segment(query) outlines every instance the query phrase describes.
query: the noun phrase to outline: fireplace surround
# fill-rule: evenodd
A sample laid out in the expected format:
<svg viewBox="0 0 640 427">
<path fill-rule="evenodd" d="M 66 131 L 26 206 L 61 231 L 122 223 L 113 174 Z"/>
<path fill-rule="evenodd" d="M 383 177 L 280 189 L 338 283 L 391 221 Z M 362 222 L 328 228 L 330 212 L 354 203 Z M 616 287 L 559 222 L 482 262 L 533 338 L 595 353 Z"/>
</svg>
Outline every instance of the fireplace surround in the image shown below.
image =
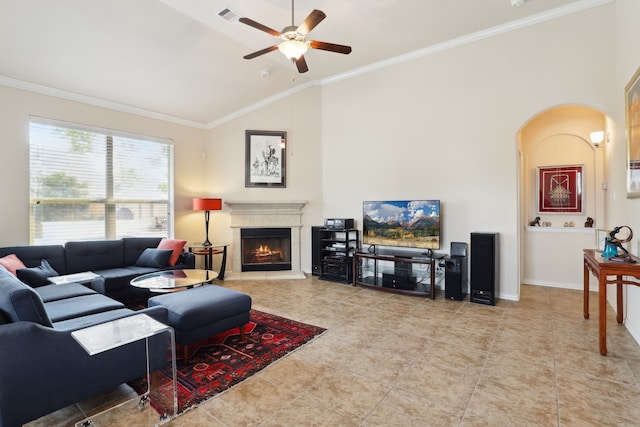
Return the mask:
<svg viewBox="0 0 640 427">
<path fill-rule="evenodd" d="M 307 201 L 228 201 L 223 201 L 230 209 L 230 226 L 232 230 L 231 257 L 231 270 L 228 278 L 237 280 L 252 279 L 300 279 L 306 277 L 301 269 L 301 248 L 300 237 L 302 225 L 302 211 Z M 242 251 L 241 238 L 243 229 L 260 229 L 263 228 L 290 228 L 291 239 L 290 250 L 290 270 L 260 271 L 242 271 Z"/>
</svg>

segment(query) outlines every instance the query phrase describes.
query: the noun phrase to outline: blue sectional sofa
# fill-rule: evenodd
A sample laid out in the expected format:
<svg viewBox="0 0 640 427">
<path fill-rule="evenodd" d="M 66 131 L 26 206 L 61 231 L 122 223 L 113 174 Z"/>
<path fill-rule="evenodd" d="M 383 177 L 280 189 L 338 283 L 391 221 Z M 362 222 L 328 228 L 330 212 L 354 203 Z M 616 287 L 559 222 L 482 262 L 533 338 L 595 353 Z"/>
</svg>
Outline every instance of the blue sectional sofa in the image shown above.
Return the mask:
<svg viewBox="0 0 640 427">
<path fill-rule="evenodd" d="M 0 258 L 14 253 L 27 267 L 37 267 L 41 265 L 43 258 L 60 275 L 91 271 L 103 277 L 104 283 L 96 283 L 92 285 L 96 291 L 114 299 L 125 302 L 137 298 L 146 298 L 150 296 L 148 290 L 135 288 L 130 285 L 130 280 L 140 275 L 164 269 L 190 269 L 195 268 L 195 255 L 183 251 L 177 261 L 176 265 L 163 267 L 136 264 L 145 249 L 157 248 L 162 238 L 150 237 L 129 237 L 116 240 L 84 241 L 74 241 L 68 242 L 64 245 L 43 245 L 0 247 Z"/>
<path fill-rule="evenodd" d="M 126 308 L 122 301 L 148 296 L 148 291 L 131 287 L 129 281 L 139 275 L 167 268 L 195 268 L 194 254 L 181 253 L 177 263 L 170 267 L 137 265 L 145 249 L 157 247 L 161 238 L 124 238 L 119 240 L 72 242 L 63 245 L 17 246 L 0 248 L 0 258 L 13 254 L 29 269 L 17 270 L 17 274 L 38 269 L 45 264 L 60 275 L 91 271 L 100 276 L 85 283 L 47 284 L 27 285 L 0 264 L 0 427 L 15 427 L 144 375 L 146 371 L 146 349 L 143 342 L 136 342 L 90 357 L 71 335 L 72 331 L 143 312 L 168 325 L 168 310 L 161 305 L 136 312 Z M 164 349 L 155 353 L 156 363 L 163 363 L 167 353 Z"/>
<path fill-rule="evenodd" d="M 144 313 L 166 324 L 168 320 L 167 308 L 158 306 L 135 312 L 127 308 L 121 303 L 80 284 L 46 285 L 35 288 L 26 285 L 0 264 L 0 427 L 16 427 L 91 396 L 110 390 L 125 382 L 141 377 L 146 374 L 146 351 L 144 341 L 135 342 L 90 357 L 72 336 L 72 331 L 139 313 Z M 151 355 L 155 366 L 166 358 L 166 351 L 152 351 Z"/>
</svg>

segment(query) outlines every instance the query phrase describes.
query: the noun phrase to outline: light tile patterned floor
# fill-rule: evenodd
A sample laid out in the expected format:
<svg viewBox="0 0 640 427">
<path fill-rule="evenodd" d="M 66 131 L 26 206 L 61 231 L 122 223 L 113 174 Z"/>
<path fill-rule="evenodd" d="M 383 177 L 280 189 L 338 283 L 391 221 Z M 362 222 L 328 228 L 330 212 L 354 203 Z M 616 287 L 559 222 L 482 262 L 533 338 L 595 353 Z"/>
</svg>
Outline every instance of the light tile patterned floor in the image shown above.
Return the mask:
<svg viewBox="0 0 640 427">
<path fill-rule="evenodd" d="M 486 426 L 637 426 L 640 422 L 640 348 L 625 328 L 616 324 L 613 309 L 608 309 L 608 357 L 601 357 L 598 352 L 597 297 L 591 297 L 592 320 L 582 319 L 582 292 L 535 286 L 522 286 L 520 302 L 498 301 L 496 307 L 446 300 L 440 291 L 435 300 L 398 295 L 323 281 L 313 277 L 305 280 L 273 281 L 225 281 L 224 286 L 251 294 L 254 308 L 327 328 L 325 334 L 251 378 L 172 421 L 171 426 Z M 32 423 L 29 427 L 67 425 L 122 396 L 123 389 L 115 393 L 75 405 Z M 122 420 L 123 425 L 135 426 L 137 422 Z"/>
</svg>

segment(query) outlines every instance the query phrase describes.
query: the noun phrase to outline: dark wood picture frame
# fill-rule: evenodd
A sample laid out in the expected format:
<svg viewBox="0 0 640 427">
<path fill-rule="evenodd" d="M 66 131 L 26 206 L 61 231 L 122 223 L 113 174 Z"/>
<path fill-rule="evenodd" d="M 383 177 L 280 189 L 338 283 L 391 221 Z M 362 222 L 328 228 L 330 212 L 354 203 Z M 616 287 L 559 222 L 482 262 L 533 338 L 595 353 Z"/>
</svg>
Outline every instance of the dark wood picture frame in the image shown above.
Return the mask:
<svg viewBox="0 0 640 427">
<path fill-rule="evenodd" d="M 582 213 L 584 208 L 583 203 L 583 165 L 569 165 L 565 166 L 557 166 L 537 167 L 538 207 L 538 213 Z"/>
<path fill-rule="evenodd" d="M 286 188 L 286 131 L 273 131 L 245 130 L 245 187 L 249 187 Z"/>
</svg>

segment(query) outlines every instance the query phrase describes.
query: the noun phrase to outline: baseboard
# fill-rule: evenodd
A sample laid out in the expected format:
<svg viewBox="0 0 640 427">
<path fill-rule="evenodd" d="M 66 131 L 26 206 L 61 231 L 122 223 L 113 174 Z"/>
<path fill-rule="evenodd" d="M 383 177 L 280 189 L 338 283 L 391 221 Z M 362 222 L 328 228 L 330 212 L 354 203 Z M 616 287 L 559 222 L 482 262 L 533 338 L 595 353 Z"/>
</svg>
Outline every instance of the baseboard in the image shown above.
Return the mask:
<svg viewBox="0 0 640 427">
<path fill-rule="evenodd" d="M 555 282 L 545 281 L 543 282 L 535 280 L 524 279 L 522 284 L 527 284 L 548 287 L 567 289 L 578 290 L 583 291 L 583 283 L 565 282 Z M 598 292 L 598 287 L 595 285 L 590 285 L 590 290 Z"/>
<path fill-rule="evenodd" d="M 639 346 L 640 344 L 640 331 L 635 328 L 634 325 L 630 324 L 629 322 L 625 321 L 624 325 L 638 344 Z"/>
</svg>

